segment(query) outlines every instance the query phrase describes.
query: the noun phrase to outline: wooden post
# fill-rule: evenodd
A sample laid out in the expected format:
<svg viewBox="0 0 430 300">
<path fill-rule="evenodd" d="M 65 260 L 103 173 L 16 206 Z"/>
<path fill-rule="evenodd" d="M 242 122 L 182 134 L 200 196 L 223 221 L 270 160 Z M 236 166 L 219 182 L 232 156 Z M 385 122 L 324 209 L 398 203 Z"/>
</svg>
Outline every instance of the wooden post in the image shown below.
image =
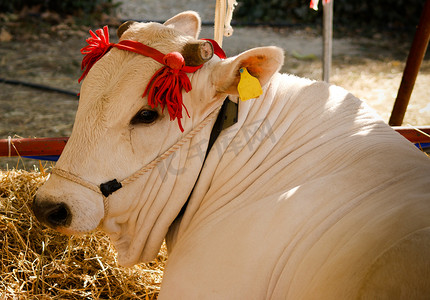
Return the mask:
<svg viewBox="0 0 430 300">
<path fill-rule="evenodd" d="M 333 27 L 333 10 L 334 0 L 327 1 L 327 3 L 323 2 L 323 79 L 324 81 L 329 82 L 330 78 L 331 67 L 332 61 L 332 43 L 333 33 L 332 35 Z"/>
<path fill-rule="evenodd" d="M 424 58 L 429 41 L 430 35 L 430 0 L 427 0 L 424 5 L 423 11 L 421 15 L 420 20 L 411 47 L 407 60 L 402 79 L 389 121 L 389 125 L 394 126 L 399 126 L 402 124 L 410 98 L 423 58 Z"/>
<path fill-rule="evenodd" d="M 226 12 L 226 0 L 216 0 L 215 16 L 214 29 L 214 40 L 218 43 L 221 48 L 222 46 L 223 39 L 224 33 L 224 28 Z"/>
</svg>

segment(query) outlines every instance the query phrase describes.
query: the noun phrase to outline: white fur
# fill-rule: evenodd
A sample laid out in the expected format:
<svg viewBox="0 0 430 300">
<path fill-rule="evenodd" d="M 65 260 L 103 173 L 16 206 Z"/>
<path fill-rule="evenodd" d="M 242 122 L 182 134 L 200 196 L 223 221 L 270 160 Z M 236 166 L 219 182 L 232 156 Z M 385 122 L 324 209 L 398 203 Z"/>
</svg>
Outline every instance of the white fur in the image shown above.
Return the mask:
<svg viewBox="0 0 430 300">
<path fill-rule="evenodd" d="M 429 245 L 430 211 L 430 160 L 389 127 L 365 104 L 339 87 L 277 73 L 283 61 L 283 51 L 274 47 L 253 49 L 223 61 L 215 57 L 196 73 L 189 75 L 194 89 L 183 98 L 192 118 L 183 118 L 185 133 L 197 125 L 228 96 L 237 97 L 238 69 L 244 66 L 261 81 L 265 93 L 257 99 L 239 103 L 239 122 L 221 133 L 203 166 L 203 158 L 211 128 L 207 127 L 174 155 L 132 184 L 119 190 L 109 197 L 109 214 L 101 221 L 103 205 L 99 195 L 55 176 L 40 189 L 37 197 L 73 204 L 73 221 L 67 232 L 96 229 L 97 224 L 110 235 L 118 251 L 120 264 L 129 265 L 153 259 L 166 235 L 170 253 L 159 299 L 371 299 L 418 299 L 429 295 L 428 272 L 430 265 Z M 123 179 L 162 153 L 182 137 L 182 133 L 166 114 L 152 126 L 129 126 L 130 118 L 147 103 L 141 96 L 149 79 L 160 66 L 151 59 L 114 48 L 93 67 L 84 82 L 74 130 L 58 165 L 94 183 L 101 183 L 114 178 Z M 199 26 L 187 24 L 186 20 L 196 20 L 196 14 L 187 12 L 171 19 L 166 26 L 155 24 L 135 24 L 123 34 L 122 39 L 136 39 L 164 53 L 179 51 L 184 43 L 198 34 Z M 194 188 L 184 215 L 172 223 Z M 401 286 L 401 294 L 392 289 Z M 416 271 L 415 264 L 423 266 Z"/>
</svg>

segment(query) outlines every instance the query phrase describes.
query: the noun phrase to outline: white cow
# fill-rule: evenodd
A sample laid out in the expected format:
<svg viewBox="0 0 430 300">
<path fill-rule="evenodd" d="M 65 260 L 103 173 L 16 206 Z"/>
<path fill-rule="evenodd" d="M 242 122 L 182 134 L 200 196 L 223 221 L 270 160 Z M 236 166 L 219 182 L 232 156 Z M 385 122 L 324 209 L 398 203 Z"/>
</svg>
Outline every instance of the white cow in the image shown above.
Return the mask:
<svg viewBox="0 0 430 300">
<path fill-rule="evenodd" d="M 169 256 L 159 299 L 430 299 L 430 159 L 390 128 L 364 103 L 339 87 L 278 73 L 284 58 L 283 51 L 275 47 L 255 48 L 225 60 L 215 56 L 196 72 L 188 74 L 193 89 L 182 96 L 190 117 L 183 110 L 182 131 L 170 120 L 167 109 L 153 108 L 142 95 L 151 77 L 162 66 L 152 58 L 113 47 L 95 64 L 84 81 L 73 132 L 51 178 L 37 193 L 33 209 L 40 220 L 66 234 L 86 232 L 100 228 L 108 233 L 117 250 L 120 264 L 127 266 L 154 259 L 165 237 L 168 243 Z M 163 24 L 137 22 L 122 30 L 121 40 L 135 40 L 165 53 L 179 51 L 199 35 L 200 19 L 196 13 L 185 11 Z M 263 84 L 263 93 L 259 98 L 239 103 L 238 123 L 221 132 L 204 163 L 204 156 L 216 113 L 227 95 L 237 100 L 237 87 L 242 66 Z M 113 179 L 122 181 L 123 186 L 105 199 L 96 187 Z"/>
</svg>

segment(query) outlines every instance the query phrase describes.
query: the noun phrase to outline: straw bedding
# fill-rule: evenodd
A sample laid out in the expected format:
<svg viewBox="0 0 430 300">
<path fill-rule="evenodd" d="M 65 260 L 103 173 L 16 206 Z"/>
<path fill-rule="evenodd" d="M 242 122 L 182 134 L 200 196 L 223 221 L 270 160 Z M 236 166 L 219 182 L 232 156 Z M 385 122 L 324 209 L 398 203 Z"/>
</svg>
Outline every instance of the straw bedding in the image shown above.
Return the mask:
<svg viewBox="0 0 430 300">
<path fill-rule="evenodd" d="M 147 264 L 143 264 L 130 268 L 122 268 L 117 265 L 115 250 L 110 244 L 107 236 L 100 232 L 96 232 L 82 236 L 74 236 L 68 237 L 47 228 L 38 223 L 31 210 L 32 200 L 38 187 L 42 185 L 49 177 L 41 165 L 40 171 L 10 170 L 4 171 L 0 170 L 0 249 L 1 268 L 0 277 L 0 300 L 9 299 L 139 299 L 149 300 L 157 299 L 167 255 L 165 244 L 161 249 L 156 260 Z"/>
<path fill-rule="evenodd" d="M 122 268 L 117 265 L 115 251 L 104 234 L 97 232 L 79 237 L 75 236 L 67 237 L 45 227 L 38 223 L 31 211 L 32 200 L 38 187 L 45 182 L 48 177 L 42 167 L 40 171 L 36 170 L 31 172 L 20 170 L 0 171 L 0 255 L 1 261 L 0 284 L 0 300 L 9 299 L 156 299 L 157 297 L 167 255 L 164 245 L 154 262 L 129 268 Z"/>
</svg>

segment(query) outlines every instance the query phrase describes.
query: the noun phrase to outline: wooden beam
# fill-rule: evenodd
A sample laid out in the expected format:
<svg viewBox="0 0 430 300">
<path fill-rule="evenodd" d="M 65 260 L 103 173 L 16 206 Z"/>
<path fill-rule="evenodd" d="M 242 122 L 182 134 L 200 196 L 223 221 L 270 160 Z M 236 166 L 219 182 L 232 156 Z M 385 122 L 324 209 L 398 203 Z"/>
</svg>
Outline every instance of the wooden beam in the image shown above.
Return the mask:
<svg viewBox="0 0 430 300">
<path fill-rule="evenodd" d="M 331 70 L 332 60 L 332 55 L 333 23 L 333 10 L 334 0 L 331 0 L 326 3 L 323 0 L 323 78 L 321 78 L 325 81 L 329 83 Z"/>
<path fill-rule="evenodd" d="M 224 33 L 224 29 L 226 10 L 226 0 L 216 0 L 215 16 L 214 25 L 214 40 L 218 43 L 221 48 L 222 46 Z"/>
<path fill-rule="evenodd" d="M 407 60 L 402 79 L 389 122 L 390 126 L 399 126 L 402 124 L 407 108 L 421 64 L 426 52 L 430 37 L 430 0 L 427 0 L 424 5 L 423 11 L 415 34 Z"/>
</svg>

